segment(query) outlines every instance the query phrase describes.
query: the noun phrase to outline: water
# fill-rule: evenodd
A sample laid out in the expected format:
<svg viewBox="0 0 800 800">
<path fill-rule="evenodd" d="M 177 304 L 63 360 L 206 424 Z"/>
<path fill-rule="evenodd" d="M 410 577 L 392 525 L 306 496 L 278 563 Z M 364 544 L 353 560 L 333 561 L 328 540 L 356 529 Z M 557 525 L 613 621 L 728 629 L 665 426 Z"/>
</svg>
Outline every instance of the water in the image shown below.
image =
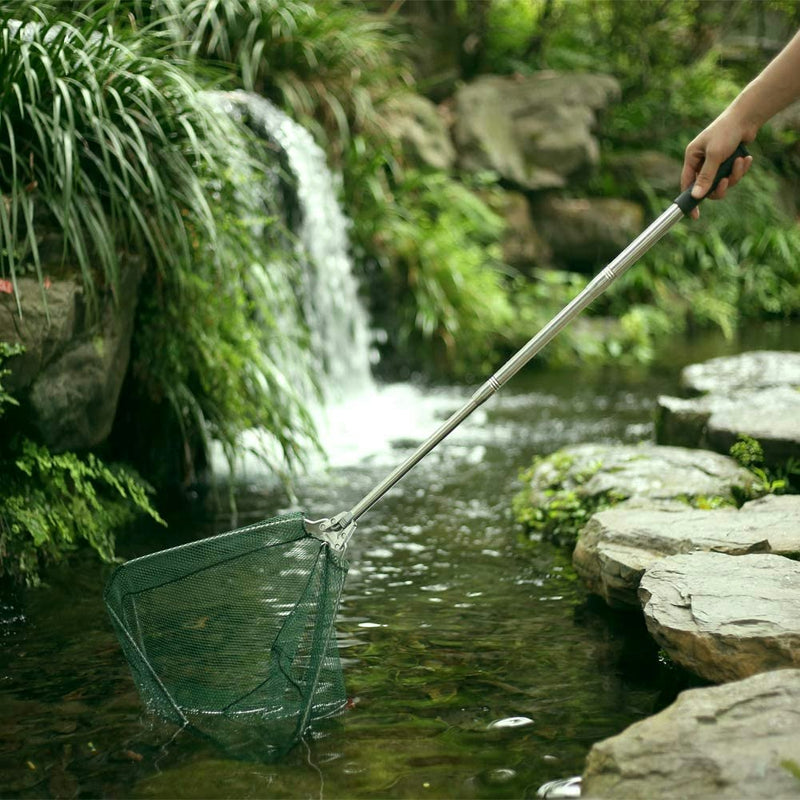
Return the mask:
<svg viewBox="0 0 800 800">
<path fill-rule="evenodd" d="M 301 287 L 313 351 L 318 355 L 330 395 L 334 398 L 342 396 L 337 387 L 348 386 L 348 392 L 371 386 L 370 363 L 370 344 L 367 317 L 358 298 L 358 286 L 351 268 L 348 237 L 349 222 L 338 204 L 336 179 L 327 167 L 326 157 L 309 132 L 262 96 L 238 90 L 225 96 L 246 112 L 249 125 L 256 133 L 275 142 L 283 151 L 296 183 L 300 218 L 297 233 L 301 259 L 305 254 L 309 267 L 305 275 L 305 285 Z"/>
<path fill-rule="evenodd" d="M 525 544 L 508 512 L 519 472 L 534 455 L 578 440 L 635 442 L 652 434 L 651 415 L 657 393 L 675 390 L 678 366 L 724 351 L 719 342 L 703 342 L 699 349 L 674 355 L 665 367 L 635 371 L 525 372 L 493 399 L 364 517 L 348 553 L 352 564 L 337 628 L 351 708 L 275 765 L 233 761 L 213 746 L 145 717 L 102 606 L 101 591 L 109 570 L 88 557 L 48 573 L 44 589 L 3 594 L 0 606 L 0 792 L 3 797 L 432 797 L 531 797 L 544 781 L 579 773 L 591 744 L 660 709 L 675 692 L 637 615 L 613 614 L 586 597 L 563 550 Z M 361 497 L 414 444 L 409 438 L 386 441 L 364 459 L 309 476 L 299 487 L 301 506 L 310 513 L 329 514 L 347 507 Z M 225 529 L 223 517 L 201 524 L 176 521 L 168 533 L 144 528 L 119 543 L 125 557 Z M 264 489 L 241 496 L 242 523 L 285 511 L 286 499 Z M 435 393 L 428 414 L 440 417 L 469 394 L 457 387 Z M 741 347 L 786 346 L 779 337 L 760 341 L 750 336 Z"/>
</svg>

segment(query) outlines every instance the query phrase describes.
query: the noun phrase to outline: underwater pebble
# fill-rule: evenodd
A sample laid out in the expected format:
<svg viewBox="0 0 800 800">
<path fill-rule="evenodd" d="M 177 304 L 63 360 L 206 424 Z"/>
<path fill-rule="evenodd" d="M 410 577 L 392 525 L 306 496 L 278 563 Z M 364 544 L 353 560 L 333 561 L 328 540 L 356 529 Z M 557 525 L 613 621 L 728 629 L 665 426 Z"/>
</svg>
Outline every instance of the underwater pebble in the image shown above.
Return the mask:
<svg viewBox="0 0 800 800">
<path fill-rule="evenodd" d="M 515 716 L 494 721 L 488 725 L 488 729 L 496 729 L 521 727 L 526 725 L 533 724 L 534 720 L 530 718 L 522 716 Z"/>
<path fill-rule="evenodd" d="M 513 779 L 517 774 L 515 770 L 507 768 L 497 768 L 489 772 L 486 777 L 487 777 L 488 782 L 496 784 L 505 783 Z"/>
</svg>

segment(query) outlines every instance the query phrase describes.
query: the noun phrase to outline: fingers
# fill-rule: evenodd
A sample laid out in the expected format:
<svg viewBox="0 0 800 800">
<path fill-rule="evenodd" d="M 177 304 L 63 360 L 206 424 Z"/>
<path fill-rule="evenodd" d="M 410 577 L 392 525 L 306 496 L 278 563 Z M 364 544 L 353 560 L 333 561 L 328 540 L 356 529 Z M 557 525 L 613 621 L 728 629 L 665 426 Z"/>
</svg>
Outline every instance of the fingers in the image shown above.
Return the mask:
<svg viewBox="0 0 800 800">
<path fill-rule="evenodd" d="M 704 194 L 712 183 L 719 165 L 712 170 L 706 171 L 712 175 L 704 190 L 701 180 L 701 176 L 708 161 L 704 162 L 702 171 L 694 177 L 695 185 L 691 193 L 695 197 L 717 200 L 724 199 L 728 190 L 737 184 L 749 170 L 753 160 L 752 156 L 737 158 L 734 162 L 730 176 L 721 180 L 714 191 L 709 194 Z M 698 219 L 700 215 L 699 208 L 695 207 L 691 213 L 692 219 Z M 682 173 L 681 184 L 684 190 L 691 182 L 691 178 L 684 184 L 684 176 Z M 688 170 L 685 164 L 684 173 Z"/>
<path fill-rule="evenodd" d="M 711 199 L 720 200 L 724 198 L 728 189 L 732 188 L 742 179 L 749 169 L 752 163 L 752 155 L 745 158 L 737 158 L 734 163 L 730 177 L 721 181 L 716 190 L 709 196 Z"/>
</svg>

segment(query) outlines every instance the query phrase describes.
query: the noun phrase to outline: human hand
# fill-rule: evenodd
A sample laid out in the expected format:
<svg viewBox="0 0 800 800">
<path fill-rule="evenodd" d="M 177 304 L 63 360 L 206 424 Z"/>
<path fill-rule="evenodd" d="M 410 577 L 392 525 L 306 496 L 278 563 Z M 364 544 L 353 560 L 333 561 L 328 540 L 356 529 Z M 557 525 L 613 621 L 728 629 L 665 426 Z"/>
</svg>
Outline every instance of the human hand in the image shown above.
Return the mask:
<svg viewBox="0 0 800 800">
<path fill-rule="evenodd" d="M 684 163 L 681 175 L 681 190 L 685 190 L 694 182 L 692 197 L 701 198 L 706 197 L 721 163 L 735 151 L 740 142 L 745 143 L 751 142 L 755 137 L 755 130 L 743 122 L 729 109 L 698 135 L 686 148 Z M 723 179 L 713 193 L 707 196 L 712 199 L 723 199 L 728 189 L 737 184 L 749 169 L 752 163 L 752 156 L 735 159 L 730 177 Z M 696 220 L 699 216 L 699 207 L 690 212 Z"/>
</svg>

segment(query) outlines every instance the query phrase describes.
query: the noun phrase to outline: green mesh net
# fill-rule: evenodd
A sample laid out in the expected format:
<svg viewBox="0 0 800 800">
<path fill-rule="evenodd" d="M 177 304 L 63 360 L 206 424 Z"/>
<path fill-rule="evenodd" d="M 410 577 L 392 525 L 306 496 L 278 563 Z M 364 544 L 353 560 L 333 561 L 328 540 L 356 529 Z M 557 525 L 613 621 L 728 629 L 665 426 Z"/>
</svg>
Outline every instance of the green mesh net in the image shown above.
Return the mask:
<svg viewBox="0 0 800 800">
<path fill-rule="evenodd" d="M 189 727 L 231 750 L 269 756 L 286 752 L 316 720 L 341 711 L 346 697 L 334 631 L 335 618 L 348 564 L 324 542 L 306 534 L 302 514 L 292 514 L 138 558 L 121 565 L 110 578 L 103 597 L 145 705 L 166 719 Z"/>
</svg>

